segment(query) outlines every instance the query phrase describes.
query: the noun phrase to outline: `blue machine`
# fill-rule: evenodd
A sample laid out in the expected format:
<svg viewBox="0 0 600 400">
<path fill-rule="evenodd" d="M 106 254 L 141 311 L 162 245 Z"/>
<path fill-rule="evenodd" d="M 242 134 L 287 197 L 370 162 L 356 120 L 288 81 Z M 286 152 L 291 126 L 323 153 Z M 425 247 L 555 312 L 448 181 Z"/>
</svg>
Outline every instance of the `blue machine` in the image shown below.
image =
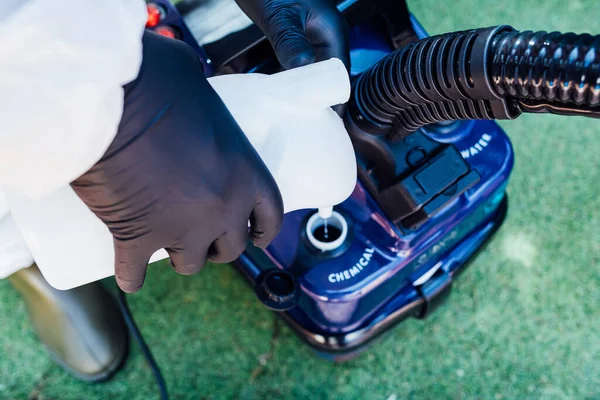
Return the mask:
<svg viewBox="0 0 600 400">
<path fill-rule="evenodd" d="M 349 232 L 345 245 L 336 251 L 323 253 L 315 250 L 306 239 L 305 223 L 314 210 L 297 211 L 286 215 L 281 233 L 268 249 L 262 250 L 249 246 L 236 265 L 239 270 L 255 288 L 260 299 L 267 305 L 275 309 L 302 339 L 322 356 L 339 361 L 352 357 L 365 347 L 371 340 L 407 317 L 425 318 L 446 298 L 453 280 L 502 223 L 507 209 L 505 190 L 513 165 L 513 151 L 508 137 L 496 123 L 491 121 L 457 121 L 426 126 L 418 132 L 419 136 L 456 149 L 480 179 L 465 191 L 449 195 L 448 200 L 425 220 L 411 226 L 394 223 L 382 209 L 366 185 L 359 181 L 351 197 L 335 209 L 348 220 Z M 352 77 L 357 77 L 400 45 L 428 35 L 413 17 L 408 15 L 404 2 L 346 0 L 339 2 L 338 7 L 346 14 L 351 26 Z M 225 42 L 202 49 L 193 40 L 176 9 L 166 1 L 154 1 L 166 12 L 166 17 L 154 29 L 167 25 L 180 33 L 179 38 L 188 42 L 196 49 L 204 64 L 208 75 L 235 72 L 274 72 L 279 68 L 270 48 L 254 26 L 234 38 L 227 38 Z M 272 303 L 272 295 L 284 298 L 285 305 Z M 404 141 L 410 146 L 411 138 Z"/>
</svg>

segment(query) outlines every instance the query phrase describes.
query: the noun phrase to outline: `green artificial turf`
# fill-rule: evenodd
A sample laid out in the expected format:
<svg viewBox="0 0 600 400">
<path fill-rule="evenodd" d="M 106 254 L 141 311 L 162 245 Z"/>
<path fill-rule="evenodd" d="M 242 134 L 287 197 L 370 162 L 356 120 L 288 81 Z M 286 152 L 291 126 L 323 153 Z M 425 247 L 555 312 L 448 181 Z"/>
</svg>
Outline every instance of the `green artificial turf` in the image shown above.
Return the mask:
<svg viewBox="0 0 600 400">
<path fill-rule="evenodd" d="M 410 320 L 394 330 L 361 357 L 340 366 L 316 358 L 275 316 L 261 307 L 243 280 L 230 267 L 210 265 L 197 277 L 179 277 L 167 267 L 152 267 L 144 289 L 129 300 L 138 322 L 163 369 L 173 398 L 180 399 L 463 399 L 600 399 L 600 244 L 600 202 L 598 184 L 600 177 L 600 122 L 586 119 L 528 115 L 504 124 L 515 146 L 516 162 L 509 190 L 511 202 L 508 219 L 499 233 L 456 284 L 448 303 L 426 321 Z M 149 370 L 135 345 L 124 369 L 110 383 L 90 385 L 76 381 L 49 361 L 33 332 L 22 304 L 8 283 L 0 281 L 0 399 L 156 399 L 156 387 Z M 466 0 L 413 0 L 408 4 L 430 33 L 509 23 L 519 29 L 540 29 L 600 32 L 600 3 L 596 0 L 522 0 L 500 1 Z"/>
</svg>

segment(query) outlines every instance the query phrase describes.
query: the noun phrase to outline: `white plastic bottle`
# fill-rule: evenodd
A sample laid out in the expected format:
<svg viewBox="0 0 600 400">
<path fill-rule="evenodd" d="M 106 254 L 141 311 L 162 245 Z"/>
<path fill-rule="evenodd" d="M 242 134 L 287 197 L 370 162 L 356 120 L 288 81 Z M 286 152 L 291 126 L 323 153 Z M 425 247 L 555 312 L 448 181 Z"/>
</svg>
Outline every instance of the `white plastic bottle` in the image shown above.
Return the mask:
<svg viewBox="0 0 600 400">
<path fill-rule="evenodd" d="M 273 175 L 282 195 L 285 212 L 308 208 L 327 208 L 342 202 L 352 193 L 356 183 L 356 161 L 349 137 L 340 118 L 330 107 L 347 101 L 350 94 L 349 78 L 343 63 L 337 59 L 326 61 L 272 75 L 250 74 L 228 75 L 208 79 L 220 96 Z M 59 289 L 68 289 L 114 275 L 114 251 L 111 233 L 74 193 L 69 185 L 46 197 L 36 201 L 14 193 L 6 193 L 12 211 L 42 273 L 50 284 Z M 153 255 L 151 262 L 167 257 L 167 252 L 161 250 Z"/>
</svg>

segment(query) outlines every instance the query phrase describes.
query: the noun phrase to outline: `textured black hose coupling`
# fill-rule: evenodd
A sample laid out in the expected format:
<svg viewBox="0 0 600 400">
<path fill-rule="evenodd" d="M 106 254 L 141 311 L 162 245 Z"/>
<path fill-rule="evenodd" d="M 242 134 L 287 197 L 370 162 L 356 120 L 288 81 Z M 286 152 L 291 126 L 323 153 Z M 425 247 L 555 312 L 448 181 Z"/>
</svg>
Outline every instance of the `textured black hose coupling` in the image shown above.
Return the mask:
<svg viewBox="0 0 600 400">
<path fill-rule="evenodd" d="M 391 140 L 402 138 L 423 126 L 442 121 L 484 119 L 514 119 L 522 112 L 549 112 L 566 115 L 600 116 L 600 36 L 525 31 L 520 33 L 507 25 L 488 28 L 450 33 L 423 39 L 398 50 L 386 57 L 356 80 L 349 108 L 352 123 L 365 132 L 374 135 L 382 135 Z"/>
<path fill-rule="evenodd" d="M 363 130 L 371 134 L 384 135 L 393 140 L 404 137 L 425 125 L 442 121 L 468 119 L 513 119 L 519 114 L 518 109 L 512 109 L 505 99 L 494 90 L 488 75 L 493 57 L 493 41 L 500 35 L 513 31 L 512 27 L 501 26 L 451 33 L 422 39 L 392 53 L 357 79 L 349 107 L 350 114 L 354 122 Z"/>
</svg>

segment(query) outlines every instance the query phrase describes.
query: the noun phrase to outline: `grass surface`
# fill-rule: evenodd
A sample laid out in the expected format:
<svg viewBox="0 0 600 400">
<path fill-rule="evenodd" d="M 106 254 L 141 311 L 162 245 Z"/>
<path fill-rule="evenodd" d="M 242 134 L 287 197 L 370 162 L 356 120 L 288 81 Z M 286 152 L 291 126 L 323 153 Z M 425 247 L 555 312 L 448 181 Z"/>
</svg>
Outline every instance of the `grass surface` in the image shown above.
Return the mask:
<svg viewBox="0 0 600 400">
<path fill-rule="evenodd" d="M 598 121 L 574 118 L 524 116 L 518 120 L 502 124 L 510 134 L 516 150 L 516 166 L 509 189 L 511 200 L 509 217 L 497 236 L 456 284 L 449 302 L 425 322 L 410 320 L 394 330 L 361 357 L 347 364 L 335 365 L 318 359 L 284 326 L 260 306 L 241 278 L 229 267 L 209 266 L 200 276 L 189 278 L 177 276 L 167 268 L 151 268 L 144 290 L 130 299 L 133 311 L 166 376 L 173 398 L 250 399 L 435 399 L 458 398 L 509 399 L 600 399 L 600 266 L 600 201 L 597 184 L 600 174 L 600 126 Z M 109 384 L 91 385 L 78 382 L 52 364 L 34 335 L 21 302 L 6 282 L 0 282 L 0 399 L 149 399 L 157 396 L 154 380 L 135 346 L 126 367 Z M 455 1 L 413 0 L 408 4 L 430 33 L 507 23 L 519 29 L 548 29 L 599 32 L 599 1 L 516 0 L 506 1 L 459 0 Z"/>
</svg>

